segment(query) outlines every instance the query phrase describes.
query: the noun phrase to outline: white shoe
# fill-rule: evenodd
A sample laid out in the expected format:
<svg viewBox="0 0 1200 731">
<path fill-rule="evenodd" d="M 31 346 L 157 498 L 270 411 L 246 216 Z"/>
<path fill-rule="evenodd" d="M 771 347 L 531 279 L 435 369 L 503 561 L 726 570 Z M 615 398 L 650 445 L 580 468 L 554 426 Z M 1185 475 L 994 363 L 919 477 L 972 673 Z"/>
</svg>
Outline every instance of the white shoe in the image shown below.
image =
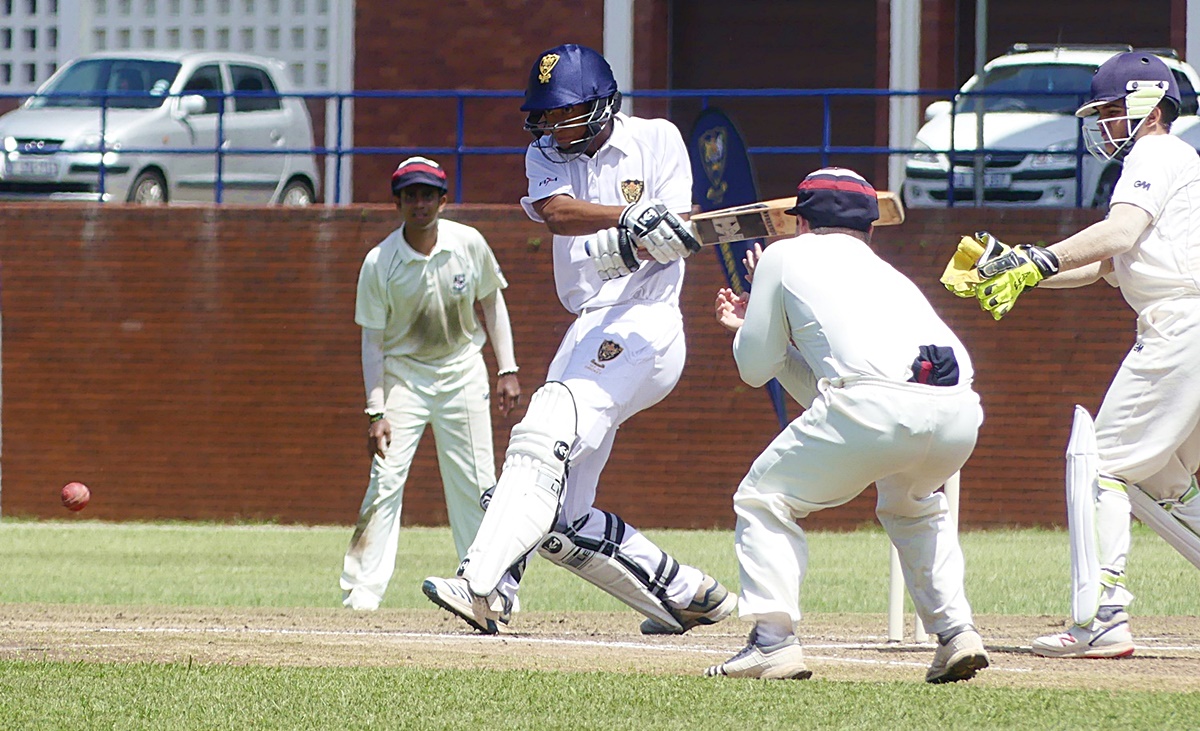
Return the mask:
<svg viewBox="0 0 1200 731">
<path fill-rule="evenodd" d="M 506 604 L 496 590 L 488 597 L 481 597 L 472 592 L 466 579 L 459 577 L 448 578 L 430 577 L 423 582 L 422 591 L 432 602 L 458 616 L 464 620 L 475 629 L 485 634 L 498 634 L 500 624 L 508 624 L 512 611 L 506 607 L 502 610 L 493 608 Z"/>
<path fill-rule="evenodd" d="M 979 634 L 972 628 L 961 632 L 953 637 L 944 645 L 939 642 L 933 661 L 927 672 L 926 682 L 937 684 L 973 679 L 978 670 L 988 667 L 989 659 Z"/>
<path fill-rule="evenodd" d="M 731 593 L 713 577 L 705 575 L 693 601 L 685 608 L 667 607 L 679 623 L 680 628 L 667 625 L 653 619 L 645 619 L 640 626 L 640 630 L 643 635 L 682 634 L 699 625 L 710 625 L 721 621 L 731 615 L 737 605 L 737 597 Z"/>
<path fill-rule="evenodd" d="M 376 611 L 381 603 L 381 599 L 365 589 L 360 588 L 350 591 L 343 591 L 343 607 L 357 611 Z"/>
<path fill-rule="evenodd" d="M 1044 657 L 1063 658 L 1114 658 L 1127 657 L 1134 654 L 1134 646 L 1129 626 L 1129 615 L 1122 609 L 1117 609 L 1108 620 L 1094 619 L 1087 627 L 1075 626 L 1063 633 L 1040 637 L 1033 641 L 1032 648 L 1033 653 Z"/>
<path fill-rule="evenodd" d="M 805 680 L 811 678 L 812 672 L 805 666 L 802 647 L 794 636 L 775 645 L 761 646 L 755 644 L 756 633 L 752 630 L 749 643 L 745 648 L 725 662 L 707 668 L 704 674 L 708 677 L 724 676 L 738 678 L 777 679 L 790 679 Z"/>
</svg>

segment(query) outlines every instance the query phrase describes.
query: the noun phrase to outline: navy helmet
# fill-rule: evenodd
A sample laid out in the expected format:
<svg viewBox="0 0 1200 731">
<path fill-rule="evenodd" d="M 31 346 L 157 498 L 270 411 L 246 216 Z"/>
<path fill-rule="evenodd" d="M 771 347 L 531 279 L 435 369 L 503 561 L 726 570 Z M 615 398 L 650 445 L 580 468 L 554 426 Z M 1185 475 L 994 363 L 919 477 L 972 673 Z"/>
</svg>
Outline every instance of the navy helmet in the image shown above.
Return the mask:
<svg viewBox="0 0 1200 731">
<path fill-rule="evenodd" d="M 621 96 L 611 67 L 601 54 L 590 48 L 574 44 L 563 44 L 539 54 L 530 71 L 522 110 L 528 113 L 524 128 L 531 133 L 539 150 L 553 162 L 566 162 L 583 154 L 620 108 Z M 552 124 L 545 123 L 545 112 L 585 104 L 581 114 Z M 554 132 L 587 126 L 585 136 L 559 148 L 554 139 Z"/>
<path fill-rule="evenodd" d="M 1164 99 L 1172 109 L 1166 120 L 1175 120 L 1181 105 L 1181 97 L 1177 80 L 1164 61 L 1150 52 L 1132 51 L 1115 55 L 1099 67 L 1092 78 L 1089 99 L 1075 113 L 1077 117 L 1085 118 L 1097 115 L 1101 106 L 1118 101 L 1124 101 L 1126 110 L 1124 116 L 1093 121 L 1085 127 L 1085 140 L 1090 153 L 1103 161 L 1123 158 L 1131 148 L 1137 133 L 1145 119 Z"/>
</svg>

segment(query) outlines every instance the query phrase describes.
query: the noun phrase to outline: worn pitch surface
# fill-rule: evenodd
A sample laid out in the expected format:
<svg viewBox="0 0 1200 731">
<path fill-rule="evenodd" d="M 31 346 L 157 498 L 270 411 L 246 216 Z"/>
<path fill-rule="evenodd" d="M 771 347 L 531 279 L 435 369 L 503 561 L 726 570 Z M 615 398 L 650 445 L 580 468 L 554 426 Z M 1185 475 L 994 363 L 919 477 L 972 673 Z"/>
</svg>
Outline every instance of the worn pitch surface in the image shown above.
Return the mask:
<svg viewBox="0 0 1200 731">
<path fill-rule="evenodd" d="M 735 619 L 675 637 L 644 637 L 638 633 L 638 617 L 631 613 L 519 614 L 509 633 L 490 637 L 472 633 L 464 623 L 439 610 L 381 610 L 370 614 L 330 609 L 263 609 L 116 607 L 25 604 L 0 606 L 0 658 L 103 662 L 189 662 L 278 666 L 458 668 L 582 671 L 696 675 L 742 648 L 747 627 Z M 1031 639 L 1062 628 L 1062 618 L 984 615 L 976 618 L 993 664 L 974 681 L 987 686 L 1200 691 L 1200 617 L 1134 617 L 1136 654 L 1128 659 L 1096 661 L 1043 659 L 1028 652 Z M 815 679 L 921 682 L 933 652 L 932 645 L 886 643 L 886 618 L 868 613 L 806 616 L 798 628 Z"/>
</svg>

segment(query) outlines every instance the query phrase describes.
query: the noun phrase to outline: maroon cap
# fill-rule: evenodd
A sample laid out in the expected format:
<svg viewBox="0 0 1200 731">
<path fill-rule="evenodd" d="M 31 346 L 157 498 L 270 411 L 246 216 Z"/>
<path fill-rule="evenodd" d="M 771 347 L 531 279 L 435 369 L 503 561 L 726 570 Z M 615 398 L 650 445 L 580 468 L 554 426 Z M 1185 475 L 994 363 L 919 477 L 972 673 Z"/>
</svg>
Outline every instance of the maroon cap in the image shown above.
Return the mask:
<svg viewBox="0 0 1200 731">
<path fill-rule="evenodd" d="M 440 189 L 444 192 L 448 190 L 446 174 L 440 165 L 431 159 L 415 156 L 404 160 L 396 169 L 391 178 L 391 186 L 393 195 L 398 195 L 403 188 L 418 184 L 428 185 Z"/>
</svg>

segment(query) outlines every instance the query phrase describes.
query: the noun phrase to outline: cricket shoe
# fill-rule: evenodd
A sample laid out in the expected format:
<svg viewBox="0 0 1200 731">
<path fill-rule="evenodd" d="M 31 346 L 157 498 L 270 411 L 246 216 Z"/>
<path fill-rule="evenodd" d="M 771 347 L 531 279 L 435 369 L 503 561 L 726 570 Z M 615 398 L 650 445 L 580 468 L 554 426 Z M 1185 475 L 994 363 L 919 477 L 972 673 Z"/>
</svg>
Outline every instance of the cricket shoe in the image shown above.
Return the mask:
<svg viewBox="0 0 1200 731">
<path fill-rule="evenodd" d="M 757 632 L 752 630 L 747 646 L 727 661 L 707 668 L 704 674 L 708 677 L 726 676 L 735 678 L 784 679 L 808 680 L 813 673 L 805 666 L 803 651 L 798 639 L 793 636 L 775 645 L 761 646 L 756 644 Z"/>
<path fill-rule="evenodd" d="M 1134 646 L 1129 626 L 1129 617 L 1122 607 L 1106 612 L 1104 607 L 1088 626 L 1075 626 L 1065 632 L 1036 638 L 1032 644 L 1032 652 L 1038 656 L 1057 658 L 1089 658 L 1094 659 L 1127 657 L 1134 654 Z"/>
<path fill-rule="evenodd" d="M 423 582 L 422 591 L 432 602 L 461 618 L 476 630 L 485 634 L 498 634 L 500 624 L 507 625 L 511 617 L 511 609 L 498 592 L 494 591 L 487 597 L 478 596 L 472 592 L 466 579 L 459 577 L 447 578 L 429 577 Z"/>
<path fill-rule="evenodd" d="M 934 659 L 926 674 L 926 683 L 938 684 L 968 680 L 974 677 L 978 670 L 989 667 L 989 659 L 979 634 L 975 629 L 969 628 L 954 636 L 944 644 L 939 643 L 934 655 Z"/>
<path fill-rule="evenodd" d="M 679 624 L 679 629 L 653 619 L 645 619 L 640 626 L 640 630 L 643 635 L 682 634 L 699 625 L 710 625 L 721 621 L 731 615 L 737 605 L 737 597 L 731 593 L 713 577 L 705 575 L 692 602 L 685 608 L 666 607 Z"/>
</svg>

